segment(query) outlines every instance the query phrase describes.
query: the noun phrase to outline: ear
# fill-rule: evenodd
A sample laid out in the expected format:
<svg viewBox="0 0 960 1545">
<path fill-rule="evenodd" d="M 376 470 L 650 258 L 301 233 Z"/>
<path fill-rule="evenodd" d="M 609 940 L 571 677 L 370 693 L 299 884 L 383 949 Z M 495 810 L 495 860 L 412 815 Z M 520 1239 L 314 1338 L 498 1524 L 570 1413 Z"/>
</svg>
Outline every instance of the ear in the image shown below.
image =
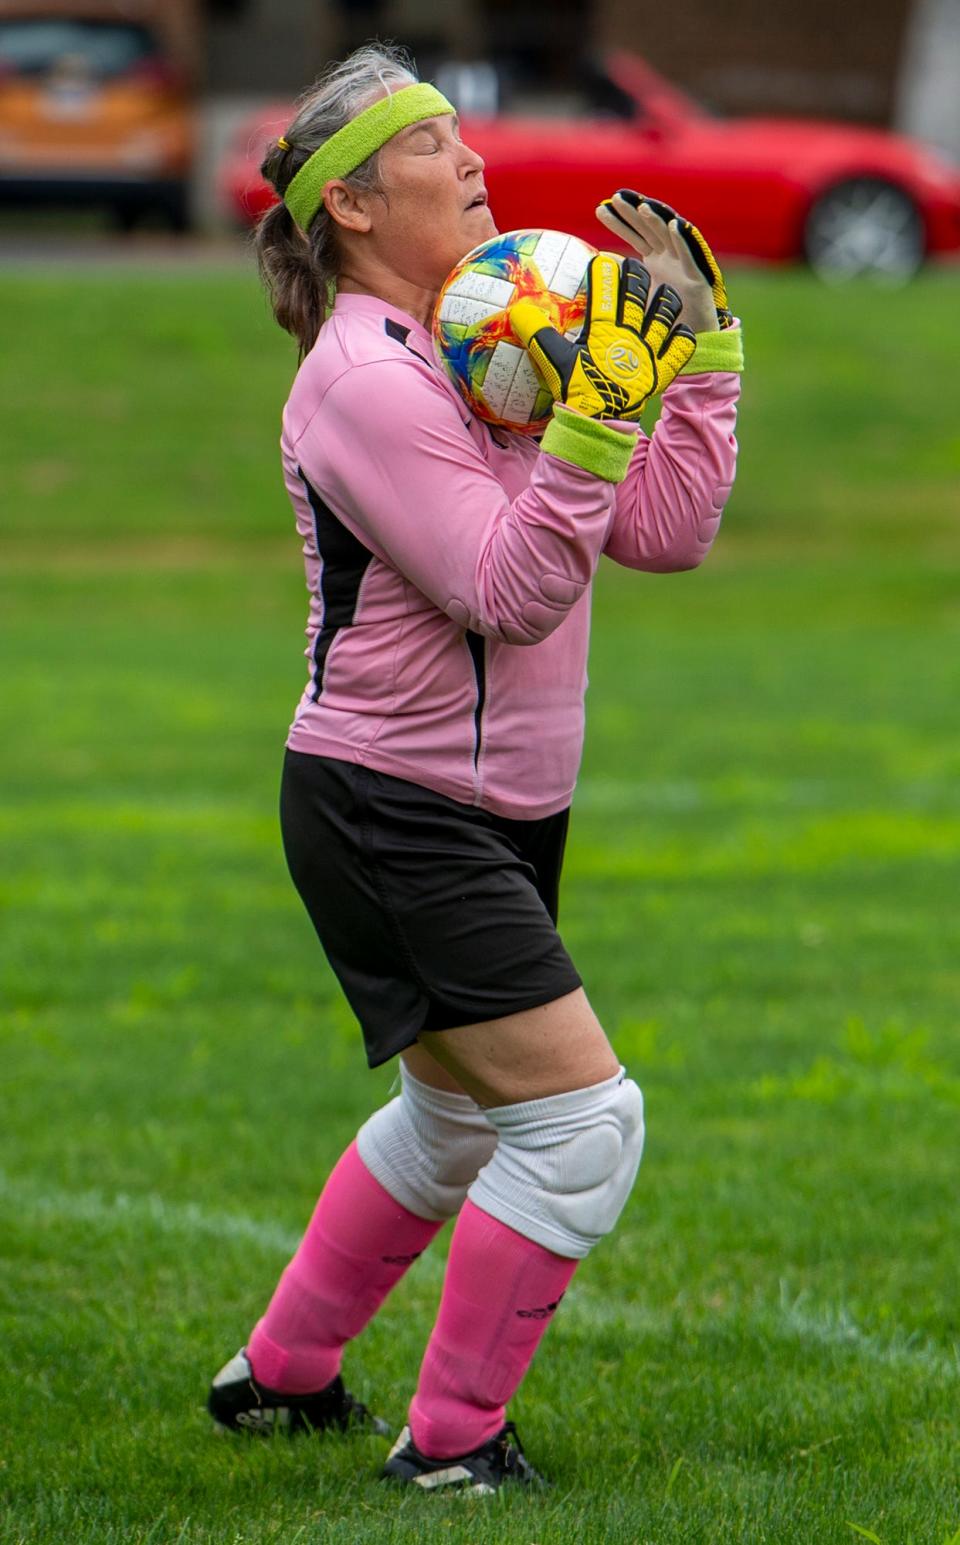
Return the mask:
<svg viewBox="0 0 960 1545">
<path fill-rule="evenodd" d="M 371 227 L 371 218 L 368 205 L 368 196 L 350 189 L 344 181 L 332 180 L 325 184 L 323 192 L 324 206 L 337 224 L 346 229 L 359 232 L 369 231 Z"/>
</svg>

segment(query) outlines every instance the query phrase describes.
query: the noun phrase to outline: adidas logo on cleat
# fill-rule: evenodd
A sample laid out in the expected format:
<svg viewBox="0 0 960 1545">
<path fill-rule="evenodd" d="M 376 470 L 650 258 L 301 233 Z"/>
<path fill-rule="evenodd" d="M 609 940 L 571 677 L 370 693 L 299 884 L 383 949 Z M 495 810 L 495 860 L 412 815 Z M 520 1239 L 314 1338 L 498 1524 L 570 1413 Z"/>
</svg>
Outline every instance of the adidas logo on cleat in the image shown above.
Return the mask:
<svg viewBox="0 0 960 1545">
<path fill-rule="evenodd" d="M 413 1483 L 424 1489 L 431 1490 L 441 1486 L 454 1485 L 462 1492 L 466 1489 L 470 1494 L 479 1495 L 494 1494 L 495 1488 L 485 1483 L 477 1482 L 475 1476 L 462 1465 L 455 1465 L 447 1468 L 410 1477 Z"/>
<path fill-rule="evenodd" d="M 246 1350 L 242 1349 L 215 1376 L 209 1392 L 207 1407 L 219 1431 L 233 1430 L 266 1437 L 276 1432 L 297 1433 L 321 1432 L 333 1428 L 343 1432 L 356 1427 L 388 1436 L 388 1426 L 345 1390 L 339 1375 L 322 1389 L 304 1394 L 285 1394 L 260 1384 L 255 1378 Z"/>
<path fill-rule="evenodd" d="M 418 1451 L 407 1426 L 403 1429 L 390 1452 L 381 1474 L 383 1479 L 404 1482 L 431 1492 L 447 1489 L 459 1495 L 484 1496 L 496 1494 L 503 1484 L 539 1487 L 546 1484 L 526 1458 L 513 1423 L 506 1423 L 498 1434 L 471 1452 L 446 1459 L 432 1459 Z"/>
<path fill-rule="evenodd" d="M 253 1431 L 260 1431 L 266 1429 L 271 1429 L 275 1426 L 281 1427 L 289 1424 L 289 1410 L 285 1408 L 261 1408 L 236 1412 L 235 1421 L 237 1427 Z"/>
</svg>

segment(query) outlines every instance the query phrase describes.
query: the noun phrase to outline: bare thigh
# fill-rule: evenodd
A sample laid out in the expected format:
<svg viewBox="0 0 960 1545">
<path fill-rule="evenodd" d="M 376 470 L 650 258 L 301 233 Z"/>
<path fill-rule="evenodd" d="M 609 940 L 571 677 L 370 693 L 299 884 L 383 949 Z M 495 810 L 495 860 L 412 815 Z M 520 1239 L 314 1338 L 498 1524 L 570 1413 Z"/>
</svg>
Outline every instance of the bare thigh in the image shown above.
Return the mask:
<svg viewBox="0 0 960 1545">
<path fill-rule="evenodd" d="M 582 988 L 537 1008 L 493 1020 L 443 1031 L 421 1033 L 418 1044 L 401 1054 L 412 1074 L 434 1088 L 468 1092 L 483 1108 L 512 1104 L 589 1087 L 617 1074 L 620 1064 Z"/>
</svg>

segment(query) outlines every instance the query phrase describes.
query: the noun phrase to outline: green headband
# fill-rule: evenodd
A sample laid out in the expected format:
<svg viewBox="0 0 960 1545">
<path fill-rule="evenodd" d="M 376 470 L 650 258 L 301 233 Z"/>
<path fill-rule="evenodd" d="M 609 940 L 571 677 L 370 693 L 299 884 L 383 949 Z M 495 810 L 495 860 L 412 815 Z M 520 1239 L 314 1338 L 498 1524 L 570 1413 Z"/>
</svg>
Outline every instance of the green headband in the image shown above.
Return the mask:
<svg viewBox="0 0 960 1545">
<path fill-rule="evenodd" d="M 456 110 L 437 88 L 427 83 L 419 83 L 405 87 L 375 102 L 333 135 L 307 161 L 292 179 L 282 199 L 297 224 L 305 233 L 323 204 L 323 190 L 328 180 L 346 177 L 398 132 L 416 122 L 434 116 L 454 114 Z"/>
</svg>

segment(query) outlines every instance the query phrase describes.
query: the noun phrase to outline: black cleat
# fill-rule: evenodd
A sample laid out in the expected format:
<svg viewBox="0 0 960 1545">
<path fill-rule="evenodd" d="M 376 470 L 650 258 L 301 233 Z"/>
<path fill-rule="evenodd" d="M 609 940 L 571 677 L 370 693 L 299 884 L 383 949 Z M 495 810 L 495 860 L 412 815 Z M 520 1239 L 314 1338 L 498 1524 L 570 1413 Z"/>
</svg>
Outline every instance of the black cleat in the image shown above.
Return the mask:
<svg viewBox="0 0 960 1545">
<path fill-rule="evenodd" d="M 255 1381 L 245 1349 L 241 1349 L 213 1378 L 207 1404 L 208 1411 L 219 1428 L 268 1435 L 280 1429 L 288 1433 L 358 1428 L 384 1436 L 389 1436 L 389 1427 L 346 1391 L 339 1375 L 326 1387 L 316 1392 L 294 1395 L 271 1390 Z"/>
<path fill-rule="evenodd" d="M 427 1490 L 452 1489 L 479 1496 L 495 1494 L 504 1483 L 517 1483 L 528 1486 L 546 1486 L 546 1481 L 526 1459 L 514 1424 L 508 1421 L 497 1435 L 475 1450 L 461 1456 L 434 1460 L 420 1453 L 413 1441 L 409 1427 L 404 1428 L 393 1447 L 381 1473 L 381 1478 L 408 1482 Z"/>
</svg>

